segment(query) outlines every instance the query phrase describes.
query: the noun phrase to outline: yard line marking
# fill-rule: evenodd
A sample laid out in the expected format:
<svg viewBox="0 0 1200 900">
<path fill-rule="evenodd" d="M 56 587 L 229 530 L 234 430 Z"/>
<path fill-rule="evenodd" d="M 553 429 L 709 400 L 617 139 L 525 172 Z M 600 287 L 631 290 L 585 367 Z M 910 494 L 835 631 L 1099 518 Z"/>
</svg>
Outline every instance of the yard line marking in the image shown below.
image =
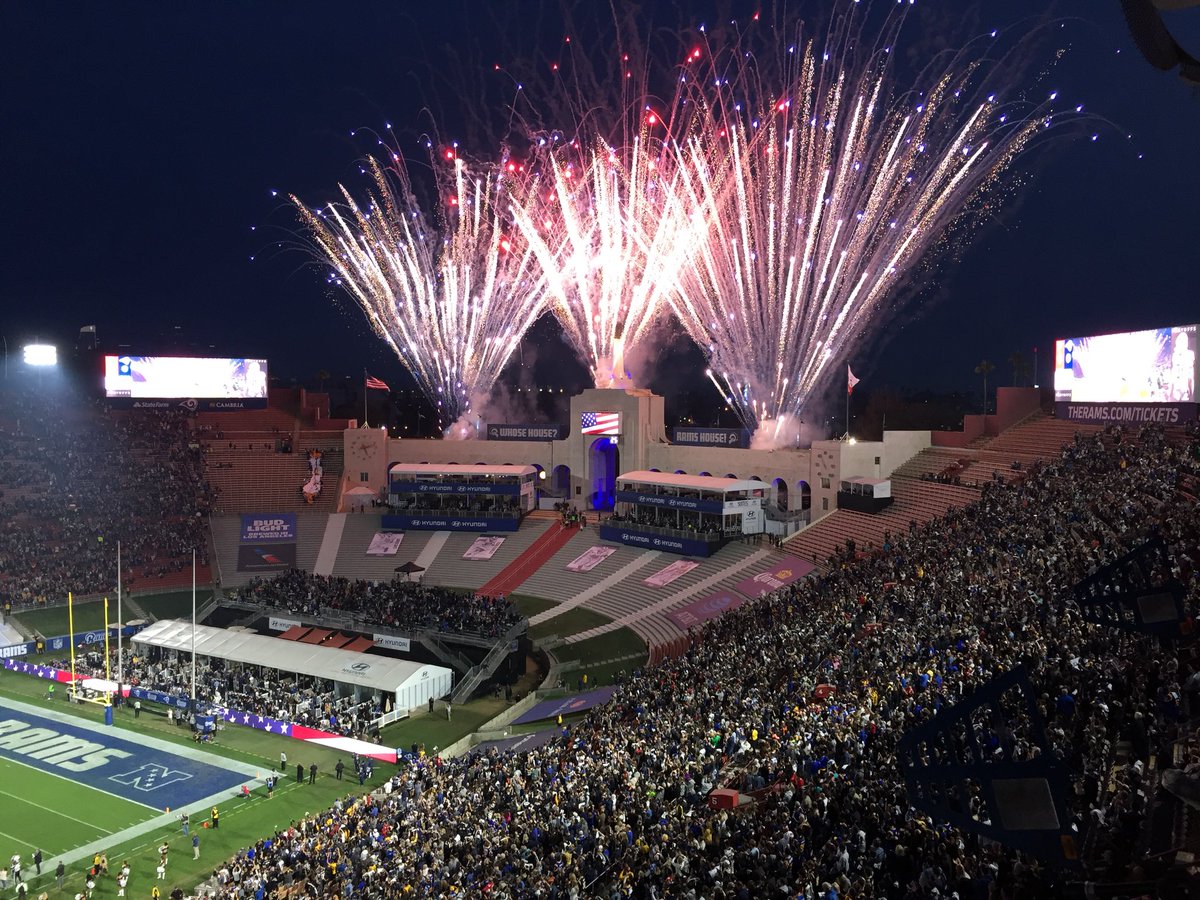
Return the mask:
<svg viewBox="0 0 1200 900">
<path fill-rule="evenodd" d="M 107 835 L 115 833 L 91 822 L 79 819 L 51 807 L 48 807 L 37 802 L 6 791 L 0 790 L 0 794 L 26 804 L 31 805 L 50 813 L 68 819 L 77 823 L 100 831 Z"/>
<path fill-rule="evenodd" d="M 39 849 L 38 847 L 17 837 L 4 832 L 0 832 L 0 837 L 4 837 L 16 842 L 17 843 L 35 850 Z"/>
</svg>

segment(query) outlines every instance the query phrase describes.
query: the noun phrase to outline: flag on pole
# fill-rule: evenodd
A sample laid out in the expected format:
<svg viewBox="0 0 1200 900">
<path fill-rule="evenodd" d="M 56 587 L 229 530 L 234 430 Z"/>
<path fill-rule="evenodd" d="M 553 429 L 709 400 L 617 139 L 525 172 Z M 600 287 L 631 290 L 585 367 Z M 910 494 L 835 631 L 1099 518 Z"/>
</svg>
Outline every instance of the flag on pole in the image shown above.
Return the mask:
<svg viewBox="0 0 1200 900">
<path fill-rule="evenodd" d="M 365 388 L 379 390 L 390 391 L 389 386 L 383 381 L 370 375 L 365 375 Z"/>
<path fill-rule="evenodd" d="M 848 395 L 852 394 L 855 386 L 860 380 L 853 373 L 849 365 L 847 365 L 848 385 Z"/>
</svg>

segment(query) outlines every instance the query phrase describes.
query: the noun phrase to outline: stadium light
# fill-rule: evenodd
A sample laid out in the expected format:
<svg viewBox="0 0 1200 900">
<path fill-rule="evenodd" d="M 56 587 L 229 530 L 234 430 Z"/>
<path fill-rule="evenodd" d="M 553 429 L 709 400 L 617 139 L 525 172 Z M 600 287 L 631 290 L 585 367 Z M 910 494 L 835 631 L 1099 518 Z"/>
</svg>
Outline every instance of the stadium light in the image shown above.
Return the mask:
<svg viewBox="0 0 1200 900">
<path fill-rule="evenodd" d="M 23 347 L 23 358 L 26 365 L 37 367 L 51 367 L 57 365 L 57 353 L 55 345 L 43 344 L 28 344 Z"/>
</svg>

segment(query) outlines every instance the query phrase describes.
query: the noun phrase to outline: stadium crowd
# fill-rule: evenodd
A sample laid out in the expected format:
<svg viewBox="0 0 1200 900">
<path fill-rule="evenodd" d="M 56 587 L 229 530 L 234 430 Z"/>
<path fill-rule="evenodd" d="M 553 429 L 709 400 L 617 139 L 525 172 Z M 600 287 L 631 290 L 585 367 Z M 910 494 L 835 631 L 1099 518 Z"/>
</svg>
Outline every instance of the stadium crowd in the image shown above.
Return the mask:
<svg viewBox="0 0 1200 900">
<path fill-rule="evenodd" d="M 898 768 L 897 742 L 909 729 L 994 677 L 1024 664 L 1036 689 L 1053 751 L 1074 773 L 1071 814 L 1095 878 L 1153 877 L 1168 862 L 1135 859 L 1146 766 L 1174 738 L 1188 670 L 1175 646 L 1084 622 L 1066 594 L 1077 581 L 1156 534 L 1165 540 L 1192 609 L 1197 598 L 1196 546 L 1200 543 L 1200 441 L 1194 432 L 1182 441 L 1150 428 L 1078 438 L 1057 461 L 1031 468 L 1016 484 L 989 483 L 976 504 L 898 536 L 869 556 L 848 545 L 820 574 L 704 625 L 685 654 L 639 674 L 609 702 L 549 744 L 525 755 L 477 754 L 455 760 L 423 759 L 407 763 L 376 796 L 349 800 L 259 841 L 232 860 L 219 894 L 230 899 L 291 886 L 308 896 L 550 898 L 882 898 L 1062 896 L 1051 868 L 951 828 L 909 808 Z M 1026 722 L 1016 713 L 976 724 L 978 737 L 997 759 L 1020 760 L 1036 754 Z M 705 795 L 719 785 L 754 793 L 760 802 L 742 810 L 711 808 Z M 995 815 L 972 798 L 975 815 Z"/>
<path fill-rule="evenodd" d="M 204 478 L 202 451 L 189 441 L 191 417 L 185 410 L 116 412 L 103 402 L 71 393 L 7 387 L 0 391 L 0 538 L 0 595 L 15 608 L 64 599 L 67 591 L 85 595 L 113 589 L 116 582 L 116 544 L 120 539 L 128 586 L 189 567 L 193 547 L 206 555 L 204 535 L 212 497 Z"/>
<path fill-rule="evenodd" d="M 371 721 L 384 713 L 384 702 L 378 692 L 364 692 L 361 700 L 349 695 L 338 696 L 332 681 L 253 666 L 228 667 L 222 659 L 206 658 L 197 661 L 196 697 L 204 704 L 303 725 L 368 741 Z M 160 691 L 178 697 L 189 697 L 191 693 L 191 668 L 189 656 L 153 647 L 141 651 L 125 648 L 119 653 L 121 664 L 118 668 L 118 650 L 112 646 L 107 671 L 102 650 L 93 649 L 75 657 L 77 675 L 98 678 L 122 674 L 123 682 L 131 686 Z M 60 659 L 49 664 L 64 671 L 70 671 L 70 660 Z"/>
<path fill-rule="evenodd" d="M 387 582 L 314 575 L 302 570 L 291 570 L 272 579 L 257 578 L 230 595 L 236 599 L 298 614 L 337 616 L 347 614 L 365 623 L 401 629 L 432 629 L 443 632 L 479 634 L 488 637 L 499 637 L 522 618 L 509 600 L 464 593 L 441 587 L 427 586 L 400 578 Z"/>
</svg>

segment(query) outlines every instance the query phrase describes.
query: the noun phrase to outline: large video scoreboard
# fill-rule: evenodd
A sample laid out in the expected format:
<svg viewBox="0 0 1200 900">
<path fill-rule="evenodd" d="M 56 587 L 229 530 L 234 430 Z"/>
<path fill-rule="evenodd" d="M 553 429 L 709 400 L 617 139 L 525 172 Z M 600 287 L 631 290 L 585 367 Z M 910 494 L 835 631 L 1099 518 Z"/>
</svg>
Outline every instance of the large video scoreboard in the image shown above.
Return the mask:
<svg viewBox="0 0 1200 900">
<path fill-rule="evenodd" d="M 113 404 L 135 408 L 167 408 L 179 406 L 202 410 L 230 410 L 263 408 L 267 405 L 268 365 L 265 359 L 109 355 L 104 357 L 104 388 L 106 396 Z"/>
<path fill-rule="evenodd" d="M 1057 413 L 1060 418 L 1103 424 L 1110 422 L 1137 424 L 1153 422 L 1175 425 L 1197 417 L 1197 373 L 1196 346 L 1199 329 L 1195 324 L 1130 332 L 1060 339 L 1055 344 L 1054 387 Z"/>
</svg>

